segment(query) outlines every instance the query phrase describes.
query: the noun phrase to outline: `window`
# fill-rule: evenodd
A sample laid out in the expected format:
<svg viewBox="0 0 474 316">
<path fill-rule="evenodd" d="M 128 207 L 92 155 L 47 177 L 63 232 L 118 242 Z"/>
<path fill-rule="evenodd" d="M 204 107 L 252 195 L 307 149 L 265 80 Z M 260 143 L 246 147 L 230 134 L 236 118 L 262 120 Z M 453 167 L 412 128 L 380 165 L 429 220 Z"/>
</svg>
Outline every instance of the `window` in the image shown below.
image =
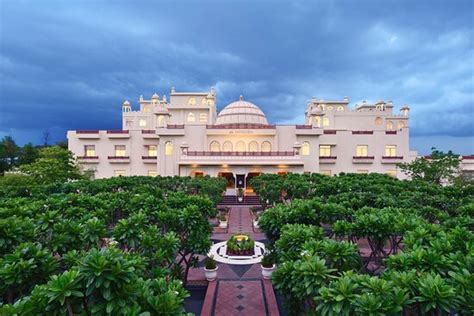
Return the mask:
<svg viewBox="0 0 474 316">
<path fill-rule="evenodd" d="M 201 113 L 199 117 L 200 122 L 202 123 L 206 123 L 207 121 L 207 114 L 205 113 Z"/>
<path fill-rule="evenodd" d="M 314 117 L 315 121 L 316 122 L 314 122 L 317 127 L 321 127 L 321 118 L 320 116 L 316 116 Z"/>
<path fill-rule="evenodd" d="M 320 171 L 319 173 L 323 175 L 330 176 L 331 176 L 332 172 L 331 174 L 331 170 L 320 170 Z"/>
<path fill-rule="evenodd" d="M 356 156 L 361 157 L 367 157 L 368 155 L 368 145 L 357 145 L 356 150 Z"/>
<path fill-rule="evenodd" d="M 337 111 L 344 111 L 344 107 L 342 106 L 338 106 L 337 109 Z"/>
<path fill-rule="evenodd" d="M 187 121 L 190 122 L 195 122 L 195 117 L 194 113 L 190 112 L 191 113 L 188 113 Z"/>
<path fill-rule="evenodd" d="M 114 170 L 114 176 L 116 177 L 121 176 L 125 176 L 125 170 Z"/>
<path fill-rule="evenodd" d="M 84 148 L 85 156 L 87 157 L 91 157 L 96 156 L 95 147 L 95 145 L 85 145 Z"/>
<path fill-rule="evenodd" d="M 139 122 L 139 126 L 142 127 L 146 127 L 147 125 L 147 121 L 144 119 L 140 119 Z"/>
<path fill-rule="evenodd" d="M 401 129 L 405 127 L 405 123 L 403 121 L 399 121 L 397 127 L 399 129 Z"/>
<path fill-rule="evenodd" d="M 173 144 L 169 141 L 168 140 L 165 144 L 165 155 L 169 156 L 173 154 Z"/>
<path fill-rule="evenodd" d="M 148 172 L 148 176 L 156 177 L 158 174 L 156 170 L 149 170 Z"/>
<path fill-rule="evenodd" d="M 126 156 L 126 146 L 124 145 L 115 145 L 115 156 L 119 157 L 123 157 Z"/>
<path fill-rule="evenodd" d="M 261 151 L 264 152 L 270 152 L 271 150 L 271 143 L 267 141 L 264 141 L 261 145 Z"/>
<path fill-rule="evenodd" d="M 386 174 L 392 177 L 396 177 L 397 175 L 397 171 L 395 170 L 389 170 L 385 172 L 387 173 Z"/>
<path fill-rule="evenodd" d="M 231 142 L 229 141 L 225 141 L 223 144 L 223 151 L 225 152 L 229 152 L 233 151 L 233 146 Z"/>
<path fill-rule="evenodd" d="M 383 119 L 381 117 L 377 117 L 375 120 L 375 125 L 378 125 L 379 126 L 383 124 Z"/>
<path fill-rule="evenodd" d="M 328 111 L 332 111 L 334 109 L 333 106 L 328 106 L 327 109 Z"/>
<path fill-rule="evenodd" d="M 329 145 L 320 145 L 319 148 L 319 156 L 324 157 L 330 157 L 331 155 L 331 146 Z"/>
<path fill-rule="evenodd" d="M 214 105 L 214 100 L 212 99 L 208 99 L 207 101 L 207 105 L 211 106 Z"/>
<path fill-rule="evenodd" d="M 357 173 L 360 174 L 368 174 L 368 170 L 362 169 L 364 170 L 357 170 Z"/>
<path fill-rule="evenodd" d="M 188 100 L 188 105 L 192 105 L 192 106 L 196 105 L 196 99 L 194 97 L 190 97 Z"/>
<path fill-rule="evenodd" d="M 157 146 L 155 145 L 149 145 L 148 148 L 148 156 L 152 157 L 156 157 L 157 155 Z"/>
<path fill-rule="evenodd" d="M 246 146 L 244 142 L 242 141 L 238 141 L 236 144 L 236 151 L 239 152 L 245 152 L 246 148 Z"/>
<path fill-rule="evenodd" d="M 397 155 L 396 150 L 396 145 L 386 145 L 385 148 L 385 156 L 391 157 L 395 157 Z"/>
<path fill-rule="evenodd" d="M 165 120 L 165 119 L 164 115 L 159 115 L 158 118 L 158 123 L 160 126 L 164 124 Z"/>
<path fill-rule="evenodd" d="M 219 142 L 215 141 L 213 141 L 211 142 L 209 147 L 211 152 L 219 152 L 220 150 L 220 146 Z"/>
<path fill-rule="evenodd" d="M 126 126 L 128 127 L 132 127 L 133 123 L 133 121 L 131 120 L 126 120 Z"/>
<path fill-rule="evenodd" d="M 330 124 L 329 118 L 325 118 L 327 117 L 323 118 L 323 125 L 324 127 L 328 127 Z"/>
<path fill-rule="evenodd" d="M 310 155 L 310 144 L 307 142 L 303 142 L 301 150 L 301 155 L 307 156 Z"/>
<path fill-rule="evenodd" d="M 393 122 L 391 121 L 387 121 L 386 128 L 388 130 L 392 130 L 393 128 Z"/>
<path fill-rule="evenodd" d="M 144 113 L 151 113 L 151 106 L 149 105 L 144 105 L 142 111 Z"/>
<path fill-rule="evenodd" d="M 251 141 L 248 146 L 248 151 L 251 152 L 257 152 L 258 150 L 258 143 L 255 141 Z"/>
</svg>

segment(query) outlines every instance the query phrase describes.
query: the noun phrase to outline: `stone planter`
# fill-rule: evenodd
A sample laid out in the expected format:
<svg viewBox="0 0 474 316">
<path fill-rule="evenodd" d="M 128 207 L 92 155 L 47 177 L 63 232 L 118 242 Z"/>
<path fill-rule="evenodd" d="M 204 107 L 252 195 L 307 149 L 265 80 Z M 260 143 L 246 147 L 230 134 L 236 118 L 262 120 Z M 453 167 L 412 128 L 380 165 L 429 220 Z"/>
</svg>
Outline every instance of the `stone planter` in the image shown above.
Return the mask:
<svg viewBox="0 0 474 316">
<path fill-rule="evenodd" d="M 204 268 L 206 280 L 210 282 L 215 281 L 217 274 L 218 266 L 215 267 L 217 268 L 208 270 L 209 269 Z"/>
<path fill-rule="evenodd" d="M 226 229 L 228 225 L 228 222 L 226 221 L 219 221 L 219 228 Z"/>
<path fill-rule="evenodd" d="M 274 271 L 276 267 L 275 263 L 271 268 L 268 268 L 261 266 L 262 271 L 262 275 L 264 279 L 271 279 L 272 274 Z"/>
<path fill-rule="evenodd" d="M 258 220 L 253 220 L 253 227 L 257 229 L 259 229 L 259 227 Z"/>
</svg>

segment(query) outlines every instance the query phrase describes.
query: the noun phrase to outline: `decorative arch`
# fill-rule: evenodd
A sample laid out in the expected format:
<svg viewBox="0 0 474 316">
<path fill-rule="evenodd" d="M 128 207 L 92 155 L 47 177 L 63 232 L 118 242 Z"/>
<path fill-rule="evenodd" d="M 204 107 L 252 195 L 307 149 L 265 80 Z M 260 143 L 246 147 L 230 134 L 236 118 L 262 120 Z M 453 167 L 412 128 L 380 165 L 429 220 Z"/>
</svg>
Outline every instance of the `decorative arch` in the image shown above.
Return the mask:
<svg viewBox="0 0 474 316">
<path fill-rule="evenodd" d="M 212 152 L 219 152 L 220 150 L 220 145 L 218 141 L 212 141 L 209 146 L 209 150 Z"/>
<path fill-rule="evenodd" d="M 188 100 L 188 105 L 192 105 L 192 106 L 196 105 L 196 98 L 194 97 L 190 97 Z"/>
<path fill-rule="evenodd" d="M 244 152 L 246 151 L 246 147 L 245 142 L 241 141 L 236 142 L 235 151 L 240 152 Z"/>
<path fill-rule="evenodd" d="M 324 127 L 328 127 L 330 124 L 329 118 L 325 117 L 323 119 L 323 125 Z"/>
<path fill-rule="evenodd" d="M 262 141 L 261 147 L 261 151 L 264 152 L 270 152 L 272 147 L 270 142 L 266 141 L 264 141 L 263 143 Z"/>
<path fill-rule="evenodd" d="M 393 130 L 393 122 L 391 121 L 387 121 L 386 125 L 386 129 L 389 130 Z"/>
<path fill-rule="evenodd" d="M 233 151 L 233 146 L 231 142 L 229 141 L 225 141 L 223 144 L 223 151 L 225 152 L 229 152 Z"/>
<path fill-rule="evenodd" d="M 375 125 L 379 125 L 379 126 L 383 124 L 383 119 L 381 117 L 377 117 L 375 120 Z"/>
<path fill-rule="evenodd" d="M 310 155 L 310 146 L 309 142 L 306 142 L 306 141 L 302 143 L 301 151 L 301 155 L 307 156 Z"/>
<path fill-rule="evenodd" d="M 406 122 L 400 121 L 399 121 L 397 125 L 397 128 L 400 129 L 404 128 L 406 126 L 405 123 Z"/>
<path fill-rule="evenodd" d="M 206 123 L 207 121 L 207 115 L 206 113 L 202 113 L 199 115 L 199 119 L 201 123 Z"/>
<path fill-rule="evenodd" d="M 248 145 L 248 151 L 251 152 L 257 152 L 258 150 L 258 143 L 255 141 L 251 141 Z"/>
<path fill-rule="evenodd" d="M 172 155 L 173 155 L 173 145 L 171 141 L 167 141 L 165 144 L 165 155 L 169 156 Z"/>
<path fill-rule="evenodd" d="M 338 106 L 337 109 L 337 111 L 344 111 L 344 107 L 342 106 Z"/>
<path fill-rule="evenodd" d="M 189 112 L 187 118 L 187 122 L 194 122 L 196 121 L 195 114 L 193 112 Z"/>
<path fill-rule="evenodd" d="M 320 116 L 316 116 L 314 117 L 315 121 L 315 124 L 317 127 L 321 127 L 321 118 Z"/>
</svg>

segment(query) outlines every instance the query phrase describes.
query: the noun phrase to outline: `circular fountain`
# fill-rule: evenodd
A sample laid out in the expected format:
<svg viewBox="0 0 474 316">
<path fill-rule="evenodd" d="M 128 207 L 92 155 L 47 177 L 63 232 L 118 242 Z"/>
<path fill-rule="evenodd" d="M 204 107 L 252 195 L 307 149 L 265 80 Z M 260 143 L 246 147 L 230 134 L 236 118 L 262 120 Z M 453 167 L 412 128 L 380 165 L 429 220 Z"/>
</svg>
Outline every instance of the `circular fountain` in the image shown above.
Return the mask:
<svg viewBox="0 0 474 316">
<path fill-rule="evenodd" d="M 219 242 L 213 245 L 209 251 L 208 256 L 213 256 L 214 260 L 218 262 L 234 265 L 243 265 L 260 263 L 265 252 L 265 246 L 262 242 L 253 241 L 249 235 L 243 234 L 233 235 L 228 241 Z"/>
</svg>

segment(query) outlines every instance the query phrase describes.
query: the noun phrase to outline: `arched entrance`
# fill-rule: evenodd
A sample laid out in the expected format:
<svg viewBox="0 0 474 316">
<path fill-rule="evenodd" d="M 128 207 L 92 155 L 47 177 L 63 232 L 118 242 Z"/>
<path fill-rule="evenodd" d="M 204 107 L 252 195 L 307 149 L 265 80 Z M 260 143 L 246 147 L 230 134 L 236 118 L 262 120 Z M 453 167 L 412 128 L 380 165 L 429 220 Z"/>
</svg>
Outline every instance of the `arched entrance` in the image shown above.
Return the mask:
<svg viewBox="0 0 474 316">
<path fill-rule="evenodd" d="M 234 173 L 228 172 L 219 172 L 218 175 L 218 177 L 222 177 L 226 179 L 227 181 L 226 188 L 229 189 L 235 189 L 235 178 L 233 174 Z"/>
</svg>

